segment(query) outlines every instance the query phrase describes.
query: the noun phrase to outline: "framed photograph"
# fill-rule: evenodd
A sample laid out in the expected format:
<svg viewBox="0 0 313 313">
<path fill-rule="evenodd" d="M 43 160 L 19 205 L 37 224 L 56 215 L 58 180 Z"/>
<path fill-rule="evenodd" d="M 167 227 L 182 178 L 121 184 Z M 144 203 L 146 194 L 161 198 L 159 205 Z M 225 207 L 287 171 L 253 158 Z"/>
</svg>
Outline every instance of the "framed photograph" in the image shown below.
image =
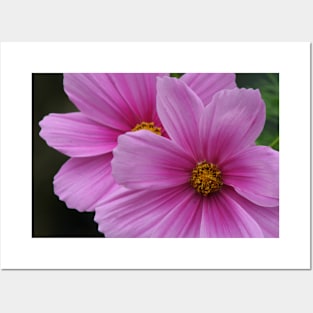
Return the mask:
<svg viewBox="0 0 313 313">
<path fill-rule="evenodd" d="M 6 269 L 310 269 L 310 66 L 310 43 L 123 43 L 2 43 L 1 51 L 1 268 Z"/>
</svg>

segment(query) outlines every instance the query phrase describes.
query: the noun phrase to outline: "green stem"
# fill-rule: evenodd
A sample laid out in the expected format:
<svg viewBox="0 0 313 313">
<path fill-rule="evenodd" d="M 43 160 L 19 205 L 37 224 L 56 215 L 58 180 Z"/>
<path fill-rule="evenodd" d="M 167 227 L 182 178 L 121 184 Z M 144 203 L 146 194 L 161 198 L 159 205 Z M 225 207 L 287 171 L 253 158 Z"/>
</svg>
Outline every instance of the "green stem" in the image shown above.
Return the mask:
<svg viewBox="0 0 313 313">
<path fill-rule="evenodd" d="M 279 136 L 277 136 L 272 142 L 269 146 L 273 148 L 279 141 Z"/>
</svg>

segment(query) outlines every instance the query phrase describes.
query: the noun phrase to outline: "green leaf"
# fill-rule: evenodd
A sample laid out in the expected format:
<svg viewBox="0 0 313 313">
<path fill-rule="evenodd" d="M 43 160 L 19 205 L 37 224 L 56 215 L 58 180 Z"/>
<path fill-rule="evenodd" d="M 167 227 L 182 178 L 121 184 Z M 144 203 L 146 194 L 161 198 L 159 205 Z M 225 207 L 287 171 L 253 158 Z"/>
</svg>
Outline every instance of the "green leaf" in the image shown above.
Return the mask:
<svg viewBox="0 0 313 313">
<path fill-rule="evenodd" d="M 182 73 L 170 73 L 170 77 L 174 77 L 179 78 L 184 74 Z"/>
</svg>

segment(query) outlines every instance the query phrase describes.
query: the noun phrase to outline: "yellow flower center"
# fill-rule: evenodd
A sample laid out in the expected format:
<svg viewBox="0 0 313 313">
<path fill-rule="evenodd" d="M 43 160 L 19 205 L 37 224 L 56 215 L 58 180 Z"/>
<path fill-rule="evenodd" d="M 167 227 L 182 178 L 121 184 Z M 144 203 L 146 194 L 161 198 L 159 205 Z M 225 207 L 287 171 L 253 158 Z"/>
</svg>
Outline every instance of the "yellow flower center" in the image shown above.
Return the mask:
<svg viewBox="0 0 313 313">
<path fill-rule="evenodd" d="M 203 161 L 198 163 L 192 171 L 192 175 L 190 181 L 191 186 L 199 193 L 204 196 L 208 196 L 211 193 L 219 191 L 222 187 L 223 184 L 221 172 L 216 165 Z"/>
<path fill-rule="evenodd" d="M 156 127 L 154 124 L 154 122 L 143 122 L 141 123 L 136 125 L 132 130 L 133 131 L 143 130 L 147 130 L 152 132 L 158 135 L 161 135 L 161 127 Z"/>
</svg>

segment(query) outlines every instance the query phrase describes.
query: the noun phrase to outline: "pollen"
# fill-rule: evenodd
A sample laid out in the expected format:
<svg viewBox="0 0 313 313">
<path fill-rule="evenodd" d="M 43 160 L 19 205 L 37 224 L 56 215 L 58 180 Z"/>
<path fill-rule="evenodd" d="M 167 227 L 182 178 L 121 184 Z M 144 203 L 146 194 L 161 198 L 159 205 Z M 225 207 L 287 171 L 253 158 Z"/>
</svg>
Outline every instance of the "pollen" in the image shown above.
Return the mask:
<svg viewBox="0 0 313 313">
<path fill-rule="evenodd" d="M 147 130 L 154 133 L 158 135 L 161 135 L 161 127 L 156 127 L 154 123 L 155 122 L 143 122 L 141 123 L 136 125 L 132 130 L 133 131 L 143 130 Z"/>
<path fill-rule="evenodd" d="M 204 196 L 207 196 L 212 193 L 219 191 L 223 185 L 221 172 L 216 165 L 203 161 L 198 163 L 192 171 L 190 182 L 191 186 L 200 194 Z"/>
</svg>

